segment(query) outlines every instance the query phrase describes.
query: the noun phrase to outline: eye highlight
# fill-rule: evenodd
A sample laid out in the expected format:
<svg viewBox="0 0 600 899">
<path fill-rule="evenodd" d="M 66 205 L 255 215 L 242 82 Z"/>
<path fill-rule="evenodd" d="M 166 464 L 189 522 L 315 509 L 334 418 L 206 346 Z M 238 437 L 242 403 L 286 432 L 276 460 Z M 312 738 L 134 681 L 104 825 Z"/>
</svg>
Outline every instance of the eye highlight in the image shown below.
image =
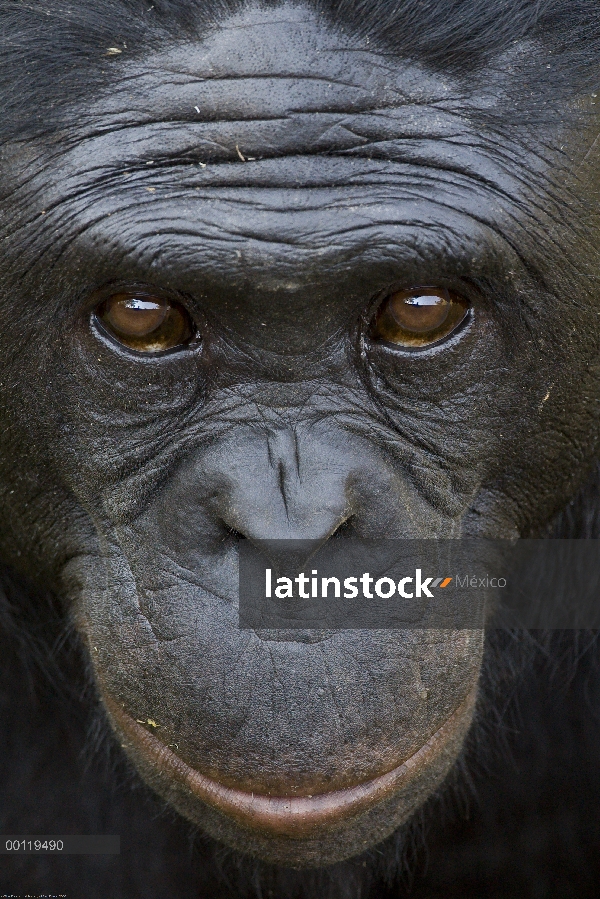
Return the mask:
<svg viewBox="0 0 600 899">
<path fill-rule="evenodd" d="M 105 300 L 96 308 L 94 315 L 105 331 L 121 344 L 142 353 L 159 353 L 188 343 L 194 335 L 194 326 L 190 316 L 180 304 L 172 302 L 162 297 L 143 292 L 130 291 L 116 293 Z"/>
<path fill-rule="evenodd" d="M 414 349 L 424 348 L 449 337 L 465 319 L 469 310 L 468 301 L 445 288 L 424 286 L 394 292 L 383 301 L 376 314 L 371 330 L 371 337 L 379 341 Z"/>
</svg>

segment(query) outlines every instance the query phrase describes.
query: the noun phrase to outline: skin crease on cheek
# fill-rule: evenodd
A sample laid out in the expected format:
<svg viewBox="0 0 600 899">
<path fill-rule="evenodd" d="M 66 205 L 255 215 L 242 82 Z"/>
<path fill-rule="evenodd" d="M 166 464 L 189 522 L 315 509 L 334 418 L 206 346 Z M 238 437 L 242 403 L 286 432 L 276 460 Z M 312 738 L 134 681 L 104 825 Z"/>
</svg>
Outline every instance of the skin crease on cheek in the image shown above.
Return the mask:
<svg viewBox="0 0 600 899">
<path fill-rule="evenodd" d="M 115 62 L 112 88 L 67 110 L 56 133 L 32 139 L 21 162 L 6 166 L 11 198 L 2 294 L 8 310 L 2 340 L 11 348 L 29 346 L 10 389 L 0 386 L 5 435 L 0 439 L 0 459 L 13 460 L 15 445 L 26 447 L 27 470 L 14 497 L 15 468 L 5 460 L 0 479 L 13 524 L 2 555 L 60 595 L 88 651 L 98 694 L 120 743 L 144 780 L 187 820 L 234 849 L 289 868 L 317 867 L 351 858 L 382 840 L 411 818 L 452 770 L 477 710 L 483 631 L 353 631 L 293 636 L 240 629 L 237 608 L 238 541 L 443 538 L 539 536 L 583 482 L 598 450 L 598 251 L 590 239 L 598 214 L 588 206 L 597 181 L 588 125 L 569 132 L 567 114 L 582 122 L 581 102 L 567 105 L 564 120 L 518 118 L 519 65 L 545 66 L 540 47 L 515 45 L 469 80 L 350 37 L 303 4 L 284 4 L 278 12 L 248 5 L 200 37 Z M 564 170 L 580 159 L 576 177 Z"/>
</svg>

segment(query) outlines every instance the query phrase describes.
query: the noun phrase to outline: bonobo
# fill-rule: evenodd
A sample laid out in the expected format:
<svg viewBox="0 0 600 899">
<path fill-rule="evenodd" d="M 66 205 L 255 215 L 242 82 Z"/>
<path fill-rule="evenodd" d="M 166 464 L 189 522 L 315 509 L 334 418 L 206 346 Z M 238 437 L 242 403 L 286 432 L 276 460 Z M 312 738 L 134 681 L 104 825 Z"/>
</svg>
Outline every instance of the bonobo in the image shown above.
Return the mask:
<svg viewBox="0 0 600 899">
<path fill-rule="evenodd" d="M 600 265 L 596 89 L 600 12 L 592 0 L 410 0 L 263 2 L 1 0 L 0 5 L 2 118 L 0 123 L 1 555 L 12 579 L 61 610 L 64 635 L 72 624 L 93 686 L 86 701 L 102 709 L 127 757 L 153 791 L 210 839 L 272 865 L 300 869 L 331 865 L 365 852 L 408 822 L 453 769 L 474 718 L 485 643 L 483 630 L 344 630 L 295 633 L 239 629 L 237 565 L 240 540 L 284 539 L 514 537 L 543 535 L 589 477 L 598 455 L 600 380 Z"/>
</svg>

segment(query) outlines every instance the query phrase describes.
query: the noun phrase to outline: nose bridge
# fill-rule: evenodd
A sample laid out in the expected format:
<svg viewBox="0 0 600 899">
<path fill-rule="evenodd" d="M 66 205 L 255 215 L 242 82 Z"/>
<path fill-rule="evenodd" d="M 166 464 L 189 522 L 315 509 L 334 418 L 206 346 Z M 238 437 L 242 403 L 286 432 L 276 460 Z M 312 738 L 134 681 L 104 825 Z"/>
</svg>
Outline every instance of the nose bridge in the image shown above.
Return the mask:
<svg viewBox="0 0 600 899">
<path fill-rule="evenodd" d="M 296 426 L 275 426 L 250 438 L 250 445 L 244 441 L 231 448 L 236 458 L 228 458 L 227 496 L 222 496 L 222 517 L 227 524 L 251 539 L 275 540 L 281 539 L 324 540 L 335 531 L 350 513 L 350 499 L 348 492 L 353 467 L 350 458 L 336 452 L 334 443 L 319 440 L 317 434 L 301 432 Z"/>
</svg>

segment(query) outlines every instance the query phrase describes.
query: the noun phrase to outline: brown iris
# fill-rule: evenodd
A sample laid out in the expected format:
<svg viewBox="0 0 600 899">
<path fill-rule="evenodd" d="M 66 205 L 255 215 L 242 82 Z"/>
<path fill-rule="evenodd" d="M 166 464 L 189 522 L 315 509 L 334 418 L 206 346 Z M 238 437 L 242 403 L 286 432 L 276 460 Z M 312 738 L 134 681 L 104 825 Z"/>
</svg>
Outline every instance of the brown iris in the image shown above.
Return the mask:
<svg viewBox="0 0 600 899">
<path fill-rule="evenodd" d="M 410 348 L 422 348 L 442 340 L 450 335 L 466 317 L 469 307 L 468 301 L 444 288 L 425 286 L 395 292 L 386 298 L 377 312 L 372 329 L 372 337 L 385 342 Z"/>
<path fill-rule="evenodd" d="M 139 352 L 158 353 L 187 343 L 193 335 L 194 329 L 190 316 L 183 307 L 162 297 L 142 292 L 123 292 L 114 294 L 100 304 L 95 314 L 106 330 L 120 343 Z"/>
</svg>

